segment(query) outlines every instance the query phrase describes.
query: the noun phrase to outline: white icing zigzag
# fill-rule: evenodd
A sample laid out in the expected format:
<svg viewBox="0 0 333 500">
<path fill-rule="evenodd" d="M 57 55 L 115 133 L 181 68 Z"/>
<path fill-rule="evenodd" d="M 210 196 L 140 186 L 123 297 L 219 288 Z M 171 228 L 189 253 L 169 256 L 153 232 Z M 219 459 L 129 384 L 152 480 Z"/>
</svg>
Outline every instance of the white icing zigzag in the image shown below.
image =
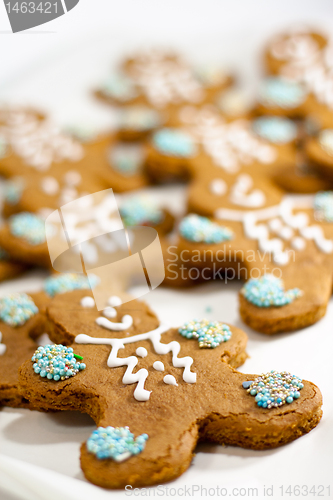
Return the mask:
<svg viewBox="0 0 333 500">
<path fill-rule="evenodd" d="M 127 366 L 125 373 L 122 380 L 124 384 L 130 384 L 137 383 L 134 393 L 134 398 L 139 401 L 145 401 L 149 400 L 151 391 L 145 390 L 144 385 L 149 373 L 146 369 L 141 369 L 137 372 L 133 373 L 134 368 L 138 365 L 138 358 L 135 356 L 130 356 L 126 358 L 117 358 L 119 349 L 124 348 L 126 344 L 136 343 L 145 340 L 150 340 L 156 353 L 162 355 L 172 352 L 172 363 L 174 367 L 180 368 L 184 368 L 183 373 L 183 380 L 188 383 L 196 383 L 196 373 L 191 372 L 190 368 L 193 363 L 193 359 L 188 356 L 180 358 L 178 357 L 181 347 L 179 342 L 175 341 L 165 344 L 160 342 L 162 334 L 170 328 L 166 326 L 162 325 L 157 328 L 149 332 L 122 339 L 95 338 L 84 334 L 79 334 L 74 341 L 79 344 L 86 344 L 111 345 L 111 352 L 107 361 L 107 365 L 112 368 L 114 367 Z"/>
</svg>

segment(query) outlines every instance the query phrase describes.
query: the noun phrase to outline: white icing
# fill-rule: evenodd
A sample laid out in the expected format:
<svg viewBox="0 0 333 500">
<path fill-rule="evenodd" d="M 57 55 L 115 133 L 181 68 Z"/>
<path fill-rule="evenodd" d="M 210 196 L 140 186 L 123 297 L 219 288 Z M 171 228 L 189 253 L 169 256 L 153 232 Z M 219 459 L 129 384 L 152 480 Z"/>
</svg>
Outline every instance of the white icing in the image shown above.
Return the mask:
<svg viewBox="0 0 333 500">
<path fill-rule="evenodd" d="M 113 318 L 117 316 L 117 312 L 114 308 L 110 306 L 110 307 L 105 308 L 103 311 L 103 315 L 108 318 Z"/>
<path fill-rule="evenodd" d="M 185 124 L 186 128 L 199 143 L 201 143 L 207 155 L 211 157 L 215 165 L 230 173 L 237 173 L 243 165 L 249 165 L 256 161 L 266 164 L 272 163 L 277 158 L 277 150 L 252 132 L 250 120 L 238 120 L 228 123 L 214 110 L 207 106 L 200 109 L 186 107 L 179 115 L 181 121 Z"/>
<path fill-rule="evenodd" d="M 83 297 L 80 302 L 81 306 L 87 308 L 93 308 L 95 306 L 95 302 L 93 298 L 89 296 L 85 296 L 87 297 Z"/>
<path fill-rule="evenodd" d="M 2 343 L 1 344 L 2 338 L 2 332 L 0 332 L 0 356 L 5 354 L 6 350 L 6 345 Z"/>
<path fill-rule="evenodd" d="M 116 307 L 121 305 L 122 304 L 122 300 L 117 296 L 111 296 L 108 300 L 108 304 L 113 307 Z"/>
<path fill-rule="evenodd" d="M 322 227 L 315 225 L 309 226 L 309 217 L 306 213 L 300 212 L 296 214 L 291 213 L 294 209 L 313 208 L 313 197 L 309 196 L 305 196 L 294 199 L 286 198 L 277 206 L 251 212 L 243 212 L 234 210 L 220 209 L 216 211 L 215 217 L 221 219 L 243 222 L 243 229 L 246 237 L 258 241 L 259 251 L 271 253 L 274 261 L 278 264 L 285 265 L 289 262 L 290 258 L 288 251 L 284 249 L 285 241 L 290 241 L 290 246 L 295 250 L 303 251 L 306 245 L 305 239 L 313 240 L 319 250 L 325 253 L 333 253 L 333 241 L 325 238 Z M 270 239 L 270 230 L 278 236 Z M 266 222 L 257 223 L 261 220 Z M 297 231 L 299 235 L 295 234 Z"/>
<path fill-rule="evenodd" d="M 227 185 L 225 181 L 221 179 L 214 179 L 210 184 L 210 191 L 214 194 L 220 196 L 224 195 L 227 191 Z"/>
<path fill-rule="evenodd" d="M 109 321 L 107 318 L 103 317 L 99 317 L 95 320 L 98 325 L 106 329 L 108 329 L 114 331 L 123 331 L 130 328 L 133 324 L 133 320 L 132 316 L 128 315 L 124 315 L 122 318 L 121 323 L 117 323 Z"/>
<path fill-rule="evenodd" d="M 170 385 L 178 386 L 177 382 L 174 376 L 169 374 L 167 375 L 165 375 L 163 379 L 164 383 Z"/>
<path fill-rule="evenodd" d="M 313 225 L 300 229 L 300 233 L 305 239 L 309 240 L 313 240 L 319 249 L 324 253 L 333 253 L 333 241 L 329 240 L 324 237 L 323 229 L 317 225 Z"/>
<path fill-rule="evenodd" d="M 203 98 L 205 93 L 203 88 L 197 79 L 195 79 L 191 70 L 184 62 L 174 58 L 167 57 L 167 55 L 161 52 L 150 52 L 142 56 L 136 57 L 131 69 L 130 74 L 134 84 L 138 86 L 153 105 L 159 107 L 164 107 L 170 103 L 190 102 L 195 103 L 200 102 Z"/>
<path fill-rule="evenodd" d="M 169 329 L 167 326 L 161 325 L 156 329 L 149 332 L 121 339 L 109 338 L 96 338 L 83 334 L 79 334 L 74 341 L 79 344 L 86 344 L 111 345 L 111 352 L 107 361 L 107 365 L 112 368 L 114 367 L 127 366 L 125 373 L 122 380 L 123 384 L 132 384 L 137 383 L 134 393 L 134 398 L 140 401 L 147 401 L 150 396 L 150 391 L 145 390 L 144 385 L 149 373 L 146 369 L 141 369 L 135 373 L 132 372 L 138 363 L 138 358 L 134 356 L 130 356 L 126 358 L 117 358 L 119 349 L 124 348 L 126 344 L 136 343 L 145 340 L 150 340 L 156 353 L 162 355 L 172 352 L 172 363 L 175 368 L 184 368 L 183 373 L 183 380 L 188 383 L 196 383 L 196 373 L 191 372 L 190 368 L 193 363 L 193 359 L 188 356 L 180 358 L 178 357 L 181 347 L 178 341 L 173 341 L 168 344 L 164 344 L 160 342 L 162 334 Z"/>
<path fill-rule="evenodd" d="M 136 350 L 137 357 L 138 356 L 143 358 L 146 357 L 148 354 L 147 349 L 146 349 L 143 347 L 138 347 Z"/>
<path fill-rule="evenodd" d="M 163 372 L 164 370 L 164 366 L 163 362 L 159 361 L 155 361 L 153 364 L 153 368 L 157 371 Z"/>
<path fill-rule="evenodd" d="M 301 251 L 306 247 L 306 243 L 304 239 L 303 238 L 298 236 L 299 237 L 294 237 L 291 241 L 291 247 L 296 250 Z"/>
<path fill-rule="evenodd" d="M 60 132 L 53 124 L 46 120 L 41 120 L 36 116 L 28 112 L 21 111 L 21 112 L 9 111 L 4 115 L 5 123 L 0 128 L 0 133 L 4 136 L 6 141 L 10 146 L 15 154 L 21 157 L 25 163 L 39 171 L 43 171 L 48 170 L 52 163 L 60 162 L 66 160 L 76 162 L 82 159 L 84 155 L 84 151 L 82 145 L 71 137 Z"/>
<path fill-rule="evenodd" d="M 48 176 L 44 177 L 41 181 L 41 189 L 47 194 L 51 196 L 53 196 L 57 194 L 59 190 L 59 184 L 55 177 Z"/>
<path fill-rule="evenodd" d="M 230 200 L 232 203 L 241 206 L 251 208 L 255 208 L 260 207 L 264 205 L 266 201 L 265 195 L 263 191 L 259 189 L 254 189 L 250 191 L 253 186 L 253 180 L 251 176 L 247 174 L 240 174 L 237 178 L 235 183 L 231 189 Z"/>
</svg>

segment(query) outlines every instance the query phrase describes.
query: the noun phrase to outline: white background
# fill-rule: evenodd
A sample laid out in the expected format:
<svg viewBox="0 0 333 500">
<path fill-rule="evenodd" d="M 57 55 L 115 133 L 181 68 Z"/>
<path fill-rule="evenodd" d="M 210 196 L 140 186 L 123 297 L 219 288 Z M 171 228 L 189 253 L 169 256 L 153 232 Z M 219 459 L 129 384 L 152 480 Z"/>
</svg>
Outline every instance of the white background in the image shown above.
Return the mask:
<svg viewBox="0 0 333 500">
<path fill-rule="evenodd" d="M 301 1 L 243 0 L 225 1 L 171 0 L 167 1 L 127 0 L 82 0 L 72 11 L 52 22 L 25 33 L 11 34 L 4 6 L 0 3 L 0 102 L 12 101 L 39 105 L 51 111 L 59 122 L 97 126 L 108 124 L 110 113 L 92 99 L 88 91 L 107 75 L 110 67 L 126 51 L 150 42 L 182 48 L 192 59 L 217 61 L 236 70 L 247 84 L 253 85 L 260 71 L 259 58 L 265 39 L 276 31 L 297 22 L 328 28 L 333 16 L 332 0 Z M 317 384 L 324 394 L 324 417 L 317 429 L 291 444 L 273 451 L 259 452 L 201 444 L 190 470 L 168 487 L 188 487 L 194 484 L 213 488 L 217 486 L 258 488 L 260 498 L 264 498 L 264 487 L 274 485 L 274 498 L 281 498 L 279 485 L 329 485 L 331 478 L 333 423 L 333 397 L 329 371 L 333 347 L 333 305 L 332 300 L 327 315 L 321 322 L 303 331 L 269 338 L 249 330 L 240 321 L 237 309 L 237 294 L 241 284 L 212 283 L 186 292 L 159 289 L 145 297 L 162 319 L 175 326 L 195 316 L 206 316 L 241 326 L 249 335 L 248 352 L 251 356 L 241 368 L 243 372 L 259 373 L 273 369 L 286 369 Z M 21 410 L 3 409 L 0 415 L 0 500 L 19 498 L 52 500 L 57 497 L 98 499 L 124 497 L 124 492 L 105 492 L 86 483 L 79 467 L 79 446 L 95 427 L 88 416 L 64 413 L 49 415 Z M 0 294 L 15 290 L 32 290 L 40 287 L 42 272 L 24 279 L 0 285 Z M 177 206 L 180 200 L 168 190 L 165 195 L 171 205 Z"/>
</svg>

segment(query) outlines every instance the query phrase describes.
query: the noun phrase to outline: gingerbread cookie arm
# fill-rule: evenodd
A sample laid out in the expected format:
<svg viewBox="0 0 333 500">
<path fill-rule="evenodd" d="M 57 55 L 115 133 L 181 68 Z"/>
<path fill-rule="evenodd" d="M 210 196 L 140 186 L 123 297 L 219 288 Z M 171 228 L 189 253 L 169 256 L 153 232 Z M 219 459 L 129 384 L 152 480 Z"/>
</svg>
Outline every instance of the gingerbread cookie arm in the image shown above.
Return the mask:
<svg viewBox="0 0 333 500">
<path fill-rule="evenodd" d="M 0 322 L 0 405 L 15 407 L 32 407 L 26 398 L 22 397 L 19 392 L 18 383 L 18 367 L 36 350 L 37 346 L 34 340 L 43 333 L 45 332 L 45 309 L 49 299 L 43 292 L 27 296 L 24 294 L 13 294 L 2 299 L 12 306 L 19 296 L 25 308 L 25 312 L 12 312 L 12 319 L 8 316 L 4 316 Z M 6 319 L 10 321 L 19 321 L 24 324 L 13 325 L 6 323 Z M 24 316 L 29 311 L 29 315 Z"/>
</svg>

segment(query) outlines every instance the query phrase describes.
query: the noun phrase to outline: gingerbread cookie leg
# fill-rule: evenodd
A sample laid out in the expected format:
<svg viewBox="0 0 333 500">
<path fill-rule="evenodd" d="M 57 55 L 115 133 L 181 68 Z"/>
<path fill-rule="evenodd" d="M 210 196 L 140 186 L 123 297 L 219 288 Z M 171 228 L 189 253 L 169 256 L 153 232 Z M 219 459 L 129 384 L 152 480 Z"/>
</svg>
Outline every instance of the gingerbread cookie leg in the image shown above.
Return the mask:
<svg viewBox="0 0 333 500">
<path fill-rule="evenodd" d="M 90 414 L 99 427 L 81 447 L 81 464 L 86 477 L 95 484 L 110 488 L 121 488 L 129 484 L 135 487 L 162 483 L 178 477 L 190 465 L 196 443 L 201 439 L 255 449 L 272 448 L 293 440 L 312 429 L 319 422 L 321 415 L 321 394 L 317 387 L 285 372 L 272 372 L 261 377 L 240 374 L 234 369 L 245 360 L 246 335 L 239 329 L 219 322 L 191 321 L 176 330 L 159 324 L 156 316 L 142 303 L 135 301 L 121 305 L 120 300 L 114 297 L 110 298 L 110 305 L 101 315 L 95 310 L 91 295 L 80 291 L 54 298 L 47 312 L 52 329 L 51 339 L 71 346 L 58 345 L 38 349 L 32 361 L 27 361 L 20 369 L 21 393 L 42 408 L 81 410 Z M 71 365 L 66 373 L 65 363 Z M 84 359 L 76 362 L 73 357 Z"/>
</svg>

